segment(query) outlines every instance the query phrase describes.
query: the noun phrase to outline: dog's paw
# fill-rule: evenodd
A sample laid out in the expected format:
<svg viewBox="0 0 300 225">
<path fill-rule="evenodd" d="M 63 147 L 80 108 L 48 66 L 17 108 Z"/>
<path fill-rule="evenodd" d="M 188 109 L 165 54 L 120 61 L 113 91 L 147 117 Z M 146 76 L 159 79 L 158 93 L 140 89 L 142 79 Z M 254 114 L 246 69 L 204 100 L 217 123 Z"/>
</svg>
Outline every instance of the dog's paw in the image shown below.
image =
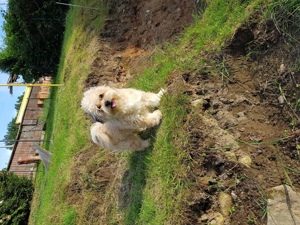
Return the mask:
<svg viewBox="0 0 300 225">
<path fill-rule="evenodd" d="M 160 110 L 155 110 L 154 112 L 150 113 L 149 113 L 143 117 L 144 118 L 140 121 L 141 123 L 139 124 L 141 124 L 146 128 L 154 127 L 158 125 L 158 123 L 159 125 L 162 117 L 162 114 Z"/>
<path fill-rule="evenodd" d="M 165 92 L 166 94 L 166 90 L 162 88 L 158 93 L 157 95 L 161 98 L 162 97 Z"/>
<path fill-rule="evenodd" d="M 160 110 L 156 110 L 154 111 L 153 112 L 153 113 L 157 119 L 158 117 L 159 121 L 162 117 L 162 112 Z"/>
<path fill-rule="evenodd" d="M 132 144 L 134 145 L 131 145 L 131 150 L 136 151 L 140 151 L 144 150 L 148 147 L 150 146 L 150 139 L 144 140 L 141 139 L 140 141 L 137 141 Z"/>
<path fill-rule="evenodd" d="M 159 125 L 162 118 L 162 112 L 160 110 L 156 110 L 151 114 L 153 114 L 154 124 L 154 126 L 158 125 L 158 123 Z"/>
</svg>

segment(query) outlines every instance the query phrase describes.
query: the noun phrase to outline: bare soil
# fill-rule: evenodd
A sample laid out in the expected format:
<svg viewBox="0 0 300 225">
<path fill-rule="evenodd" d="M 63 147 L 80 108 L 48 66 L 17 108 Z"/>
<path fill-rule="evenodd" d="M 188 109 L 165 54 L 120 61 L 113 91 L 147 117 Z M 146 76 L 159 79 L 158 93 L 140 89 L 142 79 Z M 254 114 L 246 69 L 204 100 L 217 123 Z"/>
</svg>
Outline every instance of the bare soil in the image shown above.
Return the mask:
<svg viewBox="0 0 300 225">
<path fill-rule="evenodd" d="M 298 99 L 297 86 L 300 82 L 299 77 L 293 69 L 294 55 L 293 49 L 286 45 L 283 38 L 271 21 L 260 24 L 252 22 L 239 28 L 222 52 L 211 54 L 203 52 L 202 57 L 206 66 L 177 74 L 170 74 L 169 88 L 175 85 L 184 85 L 184 93 L 190 95 L 192 101 L 185 127 L 190 141 L 186 149 L 190 158 L 185 162 L 190 168 L 186 175 L 191 185 L 182 216 L 183 224 L 206 224 L 216 217 L 214 212 L 221 212 L 218 197 L 223 191 L 233 198 L 232 210 L 225 219 L 225 224 L 266 224 L 265 210 L 266 209 L 266 189 L 282 184 L 292 184 L 295 189 L 300 189 L 300 174 L 292 171 L 292 169 L 300 170 L 299 151 L 299 127 L 298 114 L 291 103 Z M 149 1 L 114 1 L 103 32 L 100 37 L 101 43 L 98 56 L 93 63 L 85 84 L 86 88 L 110 81 L 124 85 L 133 71 L 137 71 L 141 64 L 146 63 L 154 45 L 169 41 L 185 27 L 193 22 L 192 14 L 196 11 L 196 5 L 190 1 L 168 1 L 153 0 Z M 76 157 L 72 176 L 76 177 L 66 190 L 68 203 L 80 206 L 80 199 L 84 198 L 86 192 L 94 193 L 91 205 L 86 210 L 86 221 L 93 223 L 99 222 L 107 210 L 102 207 L 105 197 L 103 190 L 120 192 L 117 188 L 126 174 L 124 162 L 119 162 L 114 152 L 111 157 L 102 160 L 101 154 L 95 146 L 79 153 Z M 251 164 L 246 164 L 244 159 L 251 159 Z M 96 158 L 97 163 L 91 162 L 91 158 Z M 126 203 L 123 196 L 119 202 Z"/>
</svg>

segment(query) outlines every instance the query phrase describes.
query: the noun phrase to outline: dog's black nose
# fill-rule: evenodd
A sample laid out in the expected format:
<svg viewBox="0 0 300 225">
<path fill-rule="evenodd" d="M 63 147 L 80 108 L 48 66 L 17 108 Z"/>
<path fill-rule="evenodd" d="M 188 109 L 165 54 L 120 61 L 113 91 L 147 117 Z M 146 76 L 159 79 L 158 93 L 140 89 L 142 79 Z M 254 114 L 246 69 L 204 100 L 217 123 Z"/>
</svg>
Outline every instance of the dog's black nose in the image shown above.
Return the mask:
<svg viewBox="0 0 300 225">
<path fill-rule="evenodd" d="M 110 101 L 106 101 L 105 104 L 106 107 L 111 106 L 111 102 Z"/>
</svg>

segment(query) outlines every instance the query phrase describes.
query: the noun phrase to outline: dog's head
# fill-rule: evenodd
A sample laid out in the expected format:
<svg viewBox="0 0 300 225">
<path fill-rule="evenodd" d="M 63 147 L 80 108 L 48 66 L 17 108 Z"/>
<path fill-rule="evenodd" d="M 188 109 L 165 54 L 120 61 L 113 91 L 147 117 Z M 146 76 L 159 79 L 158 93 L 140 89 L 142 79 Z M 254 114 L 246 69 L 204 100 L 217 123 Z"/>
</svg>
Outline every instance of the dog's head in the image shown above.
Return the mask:
<svg viewBox="0 0 300 225">
<path fill-rule="evenodd" d="M 95 121 L 102 122 L 102 123 L 110 119 L 113 115 L 116 110 L 117 106 L 118 99 L 120 98 L 115 90 L 116 89 L 111 88 L 108 86 L 101 86 L 97 87 L 93 87 L 88 90 L 84 93 L 84 96 L 81 103 L 82 108 L 86 113 L 90 114 Z"/>
</svg>

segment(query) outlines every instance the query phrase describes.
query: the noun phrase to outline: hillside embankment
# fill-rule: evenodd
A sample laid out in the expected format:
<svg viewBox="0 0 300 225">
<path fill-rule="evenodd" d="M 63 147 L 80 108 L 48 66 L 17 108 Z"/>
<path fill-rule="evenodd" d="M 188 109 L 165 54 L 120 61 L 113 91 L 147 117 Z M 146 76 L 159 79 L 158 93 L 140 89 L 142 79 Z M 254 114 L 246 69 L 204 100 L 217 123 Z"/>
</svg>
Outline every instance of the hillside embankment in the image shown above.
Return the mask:
<svg viewBox="0 0 300 225">
<path fill-rule="evenodd" d="M 131 86 L 135 87 L 132 81 L 150 67 L 154 77 L 167 70 L 167 82 L 159 84 L 167 90 L 167 96 L 186 96 L 182 102 L 185 116 L 183 120 L 174 121 L 176 129 L 164 128 L 164 120 L 175 105 L 171 106 L 163 102 L 161 109 L 165 116 L 161 126 L 150 132 L 155 143 L 163 131 L 177 134 L 172 137 L 170 143 L 174 145 L 174 150 L 167 158 L 178 158 L 178 170 L 174 168 L 172 176 L 163 176 L 158 172 L 166 170 L 167 163 L 155 169 L 152 162 L 162 157 L 159 144 L 154 143 L 154 147 L 145 151 L 126 155 L 105 151 L 94 145 L 77 152 L 74 156 L 70 175 L 71 180 L 65 188 L 64 199 L 68 205 L 85 211 L 78 213 L 77 221 L 93 224 L 160 224 L 156 221 L 163 221 L 167 224 L 267 224 L 268 202 L 271 188 L 282 185 L 298 192 L 300 187 L 299 92 L 300 77 L 299 68 L 299 37 L 294 35 L 296 25 L 300 20 L 296 14 L 297 8 L 289 12 L 273 4 L 273 17 L 263 11 L 270 8 L 268 4 L 263 2 L 253 9 L 251 3 L 224 3 L 224 7 L 228 7 L 227 18 L 216 11 L 211 12 L 210 4 L 221 10 L 216 1 L 207 4 L 202 1 L 122 1 L 112 0 L 102 31 L 95 39 L 92 49 L 97 50 L 84 79 L 83 91 L 91 87 L 111 82 L 120 87 Z M 219 21 L 209 27 L 205 33 L 185 35 L 189 28 L 203 19 L 220 15 Z M 237 23 L 232 22 L 232 32 L 219 42 L 216 37 L 224 35 L 225 24 L 236 17 Z M 162 188 L 161 179 L 169 180 L 168 196 L 156 195 Z M 164 64 L 173 60 L 179 63 L 177 67 L 165 68 Z M 171 52 L 168 56 L 155 60 L 155 55 L 160 53 Z M 204 39 L 201 47 L 194 45 L 199 39 Z M 291 200 L 288 204 L 288 209 L 295 210 Z M 249 14 L 242 20 L 238 12 Z M 285 15 L 289 15 L 290 20 L 284 24 Z M 87 124 L 91 124 L 90 118 L 86 115 Z M 143 87 L 148 90 L 146 80 Z M 292 216 L 292 222 L 298 220 Z M 203 28 L 194 26 L 198 30 Z"/>
</svg>

